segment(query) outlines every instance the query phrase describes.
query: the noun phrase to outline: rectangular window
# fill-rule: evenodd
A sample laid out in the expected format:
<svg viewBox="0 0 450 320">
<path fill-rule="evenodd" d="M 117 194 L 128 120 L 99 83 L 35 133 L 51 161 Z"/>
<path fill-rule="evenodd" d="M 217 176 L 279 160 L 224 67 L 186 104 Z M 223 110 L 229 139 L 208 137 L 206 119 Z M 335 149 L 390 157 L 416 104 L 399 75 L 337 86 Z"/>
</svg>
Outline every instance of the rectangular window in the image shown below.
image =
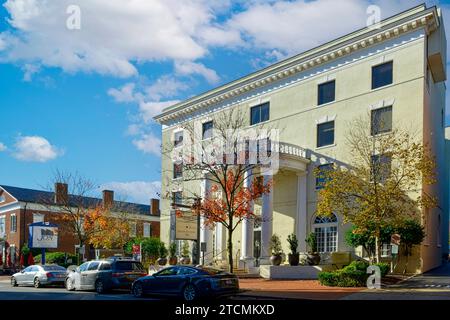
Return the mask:
<svg viewBox="0 0 450 320">
<path fill-rule="evenodd" d="M 173 192 L 172 195 L 173 198 L 172 199 L 174 204 L 182 204 L 182 192 L 180 191 L 176 191 L 178 192 Z"/>
<path fill-rule="evenodd" d="M 322 253 L 333 252 L 337 251 L 337 227 L 335 226 L 332 226 L 328 227 L 317 227 L 316 226 L 315 231 L 317 242 L 317 249 L 319 253 Z"/>
<path fill-rule="evenodd" d="M 386 63 L 372 67 L 372 89 L 374 89 L 388 85 L 393 83 L 393 62 L 391 61 Z"/>
<path fill-rule="evenodd" d="M 135 222 L 130 222 L 130 237 L 136 237 L 137 231 L 137 223 Z"/>
<path fill-rule="evenodd" d="M 392 129 L 392 106 L 387 106 L 389 107 L 385 107 L 377 109 L 371 111 L 371 133 L 372 135 L 376 135 L 381 133 L 390 132 Z"/>
<path fill-rule="evenodd" d="M 6 232 L 5 225 L 5 216 L 0 216 L 0 237 L 4 237 Z"/>
<path fill-rule="evenodd" d="M 178 147 L 183 145 L 183 131 L 179 131 L 174 134 L 174 147 Z"/>
<path fill-rule="evenodd" d="M 10 219 L 10 232 L 16 232 L 17 230 L 17 218 L 15 214 L 11 214 Z"/>
<path fill-rule="evenodd" d="M 318 172 L 316 178 L 316 190 L 322 189 L 327 181 L 326 175 L 324 174 L 325 172 L 333 169 L 333 164 L 331 163 L 327 164 L 325 164 L 318 166 Z"/>
<path fill-rule="evenodd" d="M 318 124 L 317 129 L 317 147 L 320 147 L 334 144 L 334 121 Z"/>
<path fill-rule="evenodd" d="M 42 222 L 44 222 L 44 214 L 37 213 L 33 213 L 33 223 Z"/>
<path fill-rule="evenodd" d="M 174 163 L 173 166 L 173 178 L 176 179 L 181 178 L 183 173 L 183 170 L 182 163 Z"/>
<path fill-rule="evenodd" d="M 381 249 L 381 257 L 389 257 L 391 254 L 391 245 L 386 243 L 383 243 Z"/>
<path fill-rule="evenodd" d="M 209 121 L 202 124 L 202 138 L 203 140 L 208 139 L 212 137 L 213 129 L 213 121 Z"/>
<path fill-rule="evenodd" d="M 374 155 L 370 158 L 372 158 L 372 163 L 371 167 L 372 175 L 372 181 L 375 181 L 379 183 L 384 183 L 389 176 L 391 172 L 391 163 L 392 161 L 390 156 L 388 155 Z"/>
<path fill-rule="evenodd" d="M 318 85 L 318 105 L 319 105 L 331 102 L 335 100 L 335 80 Z"/>
<path fill-rule="evenodd" d="M 270 116 L 270 103 L 268 102 L 266 103 L 252 107 L 250 110 L 251 115 L 250 124 L 252 125 L 267 121 L 269 120 Z"/>
<path fill-rule="evenodd" d="M 147 238 L 151 236 L 151 224 L 149 223 L 143 223 L 143 237 L 147 237 Z"/>
</svg>

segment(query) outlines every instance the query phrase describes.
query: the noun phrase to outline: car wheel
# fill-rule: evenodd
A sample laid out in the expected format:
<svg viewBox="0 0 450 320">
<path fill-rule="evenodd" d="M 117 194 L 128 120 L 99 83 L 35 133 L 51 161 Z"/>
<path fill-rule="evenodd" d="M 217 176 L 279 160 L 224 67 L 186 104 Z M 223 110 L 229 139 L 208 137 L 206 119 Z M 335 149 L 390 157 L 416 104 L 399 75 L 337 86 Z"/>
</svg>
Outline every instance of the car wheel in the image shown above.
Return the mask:
<svg viewBox="0 0 450 320">
<path fill-rule="evenodd" d="M 105 288 L 104 284 L 102 280 L 97 280 L 95 284 L 95 291 L 100 294 L 101 294 L 105 292 Z"/>
<path fill-rule="evenodd" d="M 17 282 L 14 276 L 13 278 L 12 276 L 11 281 L 11 286 L 16 287 L 18 286 Z"/>
<path fill-rule="evenodd" d="M 67 278 L 65 282 L 65 286 L 68 291 L 72 291 L 75 290 L 74 281 L 72 279 L 68 278 Z"/>
<path fill-rule="evenodd" d="M 197 295 L 197 290 L 195 286 L 191 284 L 187 284 L 184 289 L 183 292 L 183 297 L 185 301 L 193 301 L 197 299 L 198 293 Z"/>
<path fill-rule="evenodd" d="M 34 281 L 34 287 L 36 288 L 40 288 L 41 286 L 41 284 L 39 278 L 35 278 Z"/>
<path fill-rule="evenodd" d="M 143 296 L 143 288 L 141 283 L 137 282 L 133 285 L 133 289 L 132 291 L 133 295 L 137 298 L 142 298 Z"/>
</svg>

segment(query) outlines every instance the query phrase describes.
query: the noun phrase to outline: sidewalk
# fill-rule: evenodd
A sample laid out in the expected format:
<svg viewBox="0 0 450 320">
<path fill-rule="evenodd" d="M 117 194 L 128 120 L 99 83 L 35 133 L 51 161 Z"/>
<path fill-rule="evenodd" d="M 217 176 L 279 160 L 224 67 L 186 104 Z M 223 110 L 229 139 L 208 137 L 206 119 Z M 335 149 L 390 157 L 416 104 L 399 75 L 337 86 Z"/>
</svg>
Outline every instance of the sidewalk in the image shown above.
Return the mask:
<svg viewBox="0 0 450 320">
<path fill-rule="evenodd" d="M 450 263 L 446 263 L 439 267 L 423 274 L 411 277 L 406 280 L 379 290 L 363 290 L 357 293 L 343 297 L 342 300 L 450 300 Z"/>
<path fill-rule="evenodd" d="M 337 300 L 354 293 L 356 293 L 366 289 L 364 288 L 342 288 L 322 286 L 317 280 L 277 280 L 255 279 L 240 279 L 239 281 L 241 289 L 246 291 L 238 295 L 242 297 L 250 297 L 286 299 L 306 299 L 329 300 Z"/>
</svg>

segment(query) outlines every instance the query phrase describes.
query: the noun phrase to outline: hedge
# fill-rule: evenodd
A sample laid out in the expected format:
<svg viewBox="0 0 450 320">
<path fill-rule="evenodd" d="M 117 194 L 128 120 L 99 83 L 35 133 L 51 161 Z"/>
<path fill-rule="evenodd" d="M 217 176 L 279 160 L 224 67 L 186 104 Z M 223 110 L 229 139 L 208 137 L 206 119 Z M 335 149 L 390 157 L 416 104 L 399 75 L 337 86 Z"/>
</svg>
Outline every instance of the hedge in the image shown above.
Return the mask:
<svg viewBox="0 0 450 320">
<path fill-rule="evenodd" d="M 50 253 L 46 253 L 46 264 L 57 264 L 64 267 L 68 267 L 68 266 L 76 264 L 77 260 L 77 259 L 76 255 L 68 253 L 62 252 L 48 252 Z M 40 254 L 36 256 L 35 255 L 34 260 L 35 264 L 40 264 L 42 256 Z M 66 260 L 66 254 L 67 256 L 67 263 Z"/>
<path fill-rule="evenodd" d="M 369 275 L 367 272 L 367 268 L 370 264 L 365 261 L 353 261 L 351 264 L 339 270 L 334 271 L 330 272 L 320 272 L 318 276 L 319 282 L 323 285 L 327 286 L 350 287 L 361 287 L 365 286 Z M 381 276 L 384 277 L 389 272 L 390 268 L 387 263 L 379 263 L 374 265 L 376 265 L 380 268 Z"/>
</svg>

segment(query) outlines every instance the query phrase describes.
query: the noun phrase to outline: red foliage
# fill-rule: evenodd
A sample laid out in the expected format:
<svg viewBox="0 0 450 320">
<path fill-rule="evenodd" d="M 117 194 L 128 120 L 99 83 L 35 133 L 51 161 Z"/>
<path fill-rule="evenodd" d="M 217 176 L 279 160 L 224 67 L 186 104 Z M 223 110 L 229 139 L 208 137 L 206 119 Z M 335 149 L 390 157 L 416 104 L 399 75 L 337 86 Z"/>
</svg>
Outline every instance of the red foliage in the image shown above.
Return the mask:
<svg viewBox="0 0 450 320">
<path fill-rule="evenodd" d="M 229 218 L 230 214 L 239 221 L 243 219 L 252 218 L 255 216 L 252 204 L 253 201 L 270 192 L 272 180 L 265 184 L 260 182 L 256 177 L 252 178 L 253 182 L 249 187 L 243 187 L 243 177 L 236 177 L 232 171 L 228 171 L 226 179 L 222 178 L 220 185 L 214 184 L 206 193 L 206 198 L 201 201 L 196 203 L 193 207 L 194 213 L 202 215 L 205 219 L 205 226 L 211 226 L 218 222 L 226 222 Z"/>
</svg>

